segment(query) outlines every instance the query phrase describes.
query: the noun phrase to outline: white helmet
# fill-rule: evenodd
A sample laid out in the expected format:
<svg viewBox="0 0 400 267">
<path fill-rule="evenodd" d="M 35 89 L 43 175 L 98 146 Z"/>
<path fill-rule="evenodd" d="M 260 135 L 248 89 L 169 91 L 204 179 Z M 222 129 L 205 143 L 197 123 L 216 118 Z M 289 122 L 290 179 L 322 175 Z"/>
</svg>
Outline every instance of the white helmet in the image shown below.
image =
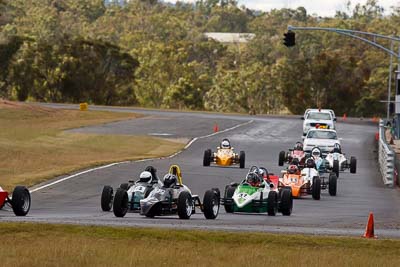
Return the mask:
<svg viewBox="0 0 400 267">
<path fill-rule="evenodd" d="M 230 144 L 228 140 L 226 139 L 224 139 L 221 143 L 221 148 L 230 148 Z"/>
<path fill-rule="evenodd" d="M 152 179 L 152 174 L 148 171 L 144 171 L 140 174 L 139 181 L 140 182 L 145 182 L 150 183 Z"/>
</svg>

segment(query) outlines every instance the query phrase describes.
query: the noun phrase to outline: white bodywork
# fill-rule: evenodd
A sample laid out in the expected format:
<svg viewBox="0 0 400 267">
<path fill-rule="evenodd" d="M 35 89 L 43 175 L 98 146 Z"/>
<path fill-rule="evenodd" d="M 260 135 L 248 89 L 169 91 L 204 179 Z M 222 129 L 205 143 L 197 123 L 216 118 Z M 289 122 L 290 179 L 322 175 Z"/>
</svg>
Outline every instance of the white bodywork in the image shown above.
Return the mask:
<svg viewBox="0 0 400 267">
<path fill-rule="evenodd" d="M 234 193 L 233 197 L 232 197 L 235 203 L 238 208 L 242 208 L 252 202 L 252 200 L 259 200 L 261 195 L 261 192 L 263 192 L 263 200 L 264 200 L 268 199 L 268 195 L 271 190 L 276 191 L 278 190 L 276 189 L 271 189 L 269 185 L 270 184 L 268 184 L 264 182 L 265 187 L 260 187 L 255 193 L 251 194 L 251 195 L 244 192 L 238 192 L 241 190 L 236 189 Z"/>
<path fill-rule="evenodd" d="M 315 128 L 316 123 L 317 124 L 323 124 L 327 125 L 328 129 L 335 129 L 334 115 L 329 111 L 327 110 L 311 110 L 305 113 L 305 115 L 303 125 L 303 135 L 307 133 L 308 131 L 309 130 Z M 321 118 L 319 119 L 313 118 L 316 117 L 321 117 Z M 322 119 L 323 116 L 327 118 L 326 119 Z"/>
<path fill-rule="evenodd" d="M 303 170 L 302 168 L 301 174 L 304 180 L 304 183 L 310 182 L 311 186 L 313 182 L 313 177 L 318 176 L 319 178 L 319 174 L 318 171 L 314 168 L 304 168 Z"/>
<path fill-rule="evenodd" d="M 340 142 L 337 137 L 336 131 L 334 130 L 322 129 L 312 129 L 307 132 L 307 134 L 305 138 L 304 137 L 303 149 L 306 151 L 310 151 L 315 147 L 319 147 L 322 152 L 326 153 L 332 151 L 334 147 L 334 144 L 340 144 Z M 320 138 L 323 137 L 325 138 Z"/>
<path fill-rule="evenodd" d="M 339 169 L 343 171 L 344 170 L 343 166 L 345 165 L 343 164 L 347 162 L 347 160 L 346 158 L 343 154 L 335 152 L 333 153 L 328 153 L 325 159 L 329 164 L 330 168 L 333 168 L 333 164 L 334 160 L 338 160 L 339 164 Z"/>
<path fill-rule="evenodd" d="M 141 182 L 136 182 L 134 185 L 129 188 L 127 192 L 128 196 L 128 199 L 131 200 L 132 198 L 133 193 L 139 193 L 144 194 L 146 190 L 146 188 L 145 183 Z M 152 185 L 153 188 L 158 188 L 163 186 L 162 182 L 159 179 L 158 182 L 153 184 Z"/>
</svg>

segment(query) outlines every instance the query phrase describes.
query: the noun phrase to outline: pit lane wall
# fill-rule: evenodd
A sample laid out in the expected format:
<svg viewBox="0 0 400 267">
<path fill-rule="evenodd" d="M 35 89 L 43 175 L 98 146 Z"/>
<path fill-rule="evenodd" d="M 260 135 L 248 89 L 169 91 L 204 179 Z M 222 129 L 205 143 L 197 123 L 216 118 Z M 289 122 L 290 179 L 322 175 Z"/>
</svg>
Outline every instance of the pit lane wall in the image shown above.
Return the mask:
<svg viewBox="0 0 400 267">
<path fill-rule="evenodd" d="M 385 123 L 382 119 L 379 122 L 379 129 L 378 152 L 378 160 L 381 174 L 384 184 L 389 187 L 394 187 L 395 181 L 396 155 L 392 147 L 387 143 L 385 131 L 386 131 Z M 400 170 L 398 167 L 397 170 Z M 396 172 L 396 176 L 398 175 Z M 400 162 L 399 165 L 400 168 Z"/>
</svg>

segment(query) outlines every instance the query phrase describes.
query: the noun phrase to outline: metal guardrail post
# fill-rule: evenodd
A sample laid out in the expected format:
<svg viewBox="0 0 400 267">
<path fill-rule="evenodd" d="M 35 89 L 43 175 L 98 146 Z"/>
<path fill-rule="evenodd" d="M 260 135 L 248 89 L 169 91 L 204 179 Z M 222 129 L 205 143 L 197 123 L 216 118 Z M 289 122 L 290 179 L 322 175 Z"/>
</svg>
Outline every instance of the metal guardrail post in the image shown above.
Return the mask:
<svg viewBox="0 0 400 267">
<path fill-rule="evenodd" d="M 384 121 L 380 119 L 379 124 L 379 132 L 378 151 L 378 155 L 379 155 L 378 159 L 381 173 L 383 181 L 386 186 L 393 187 L 394 185 L 395 160 L 395 153 L 391 147 L 386 141 Z"/>
</svg>

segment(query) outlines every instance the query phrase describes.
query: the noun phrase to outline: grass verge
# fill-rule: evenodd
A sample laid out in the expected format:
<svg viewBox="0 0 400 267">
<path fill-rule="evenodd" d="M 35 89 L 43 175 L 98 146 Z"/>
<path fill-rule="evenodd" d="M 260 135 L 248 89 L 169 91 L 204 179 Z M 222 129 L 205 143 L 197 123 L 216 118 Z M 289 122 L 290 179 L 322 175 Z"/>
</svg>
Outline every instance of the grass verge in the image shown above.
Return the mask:
<svg viewBox="0 0 400 267">
<path fill-rule="evenodd" d="M 400 240 L 367 240 L 359 238 L 303 236 L 299 235 L 282 235 L 259 233 L 244 233 L 167 230 L 163 229 L 129 228 L 90 226 L 58 225 L 23 223 L 0 223 L 0 234 L 4 247 L 0 252 L 0 257 L 4 266 L 295 266 L 400 266 Z"/>
<path fill-rule="evenodd" d="M 110 162 L 162 156 L 169 155 L 183 147 L 182 143 L 168 141 L 163 139 L 144 136 L 104 135 L 88 134 L 64 133 L 65 129 L 105 123 L 118 120 L 135 119 L 138 115 L 130 113 L 95 111 L 61 110 L 41 107 L 31 105 L 5 101 L 0 101 L 0 124 L 3 128 L 0 132 L 0 176 L 1 186 L 9 190 L 18 184 L 32 185 L 52 177 L 78 169 Z"/>
</svg>

